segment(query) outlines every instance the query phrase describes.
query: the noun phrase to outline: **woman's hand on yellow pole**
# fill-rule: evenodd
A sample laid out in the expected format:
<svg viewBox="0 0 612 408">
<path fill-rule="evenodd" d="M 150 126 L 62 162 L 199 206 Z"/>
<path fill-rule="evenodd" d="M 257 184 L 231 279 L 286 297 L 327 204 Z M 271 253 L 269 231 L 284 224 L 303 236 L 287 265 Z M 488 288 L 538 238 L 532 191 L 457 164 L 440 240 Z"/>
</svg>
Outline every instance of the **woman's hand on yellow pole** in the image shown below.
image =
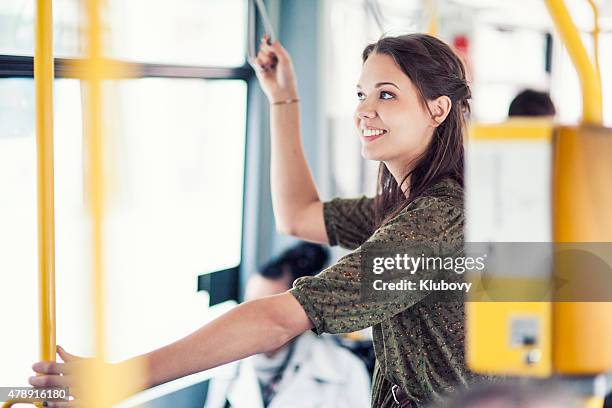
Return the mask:
<svg viewBox="0 0 612 408">
<path fill-rule="evenodd" d="M 69 401 L 48 401 L 46 407 L 92 408 L 92 404 L 86 404 L 85 398 L 94 396 L 107 401 L 109 406 L 147 388 L 145 366 L 142 358 L 137 358 L 117 363 L 110 363 L 94 358 L 86 358 L 72 355 L 57 345 L 57 353 L 63 362 L 41 361 L 34 364 L 33 369 L 38 375 L 29 378 L 29 383 L 35 387 L 68 387 L 68 392 L 73 399 Z M 91 379 L 94 372 L 109 379 L 104 385 L 91 383 Z"/>
<path fill-rule="evenodd" d="M 59 346 L 57 346 L 57 353 L 64 363 L 48 361 L 42 361 L 35 363 L 32 367 L 37 375 L 29 378 L 30 385 L 37 387 L 68 387 L 70 395 L 76 399 L 69 401 L 48 401 L 45 406 L 50 407 L 77 407 L 79 392 L 77 384 L 78 373 L 82 372 L 84 365 L 93 360 L 76 356 L 69 353 Z"/>
</svg>

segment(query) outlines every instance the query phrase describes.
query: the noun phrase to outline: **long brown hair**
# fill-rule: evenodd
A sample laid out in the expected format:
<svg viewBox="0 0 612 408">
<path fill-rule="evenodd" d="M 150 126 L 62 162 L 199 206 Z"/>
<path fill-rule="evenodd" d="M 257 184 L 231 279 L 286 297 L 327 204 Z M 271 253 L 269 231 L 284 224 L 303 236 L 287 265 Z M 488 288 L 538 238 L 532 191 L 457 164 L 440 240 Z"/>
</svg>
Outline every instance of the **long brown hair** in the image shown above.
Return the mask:
<svg viewBox="0 0 612 408">
<path fill-rule="evenodd" d="M 396 37 L 385 37 L 365 48 L 361 57 L 364 63 L 372 53 L 390 55 L 415 86 L 425 108 L 431 113 L 426 102 L 444 95 L 448 96 L 453 104 L 444 122 L 437 127 L 430 143 L 423 154 L 415 161 L 399 185 L 384 163 L 380 162 L 377 191 L 374 203 L 376 228 L 395 216 L 430 187 L 445 178 L 453 178 L 463 187 L 464 175 L 464 159 L 463 138 L 466 122 L 465 116 L 471 111 L 468 100 L 471 96 L 463 63 L 447 44 L 432 36 L 424 34 L 409 34 Z M 401 187 L 410 176 L 410 181 L 408 198 L 404 194 Z"/>
</svg>

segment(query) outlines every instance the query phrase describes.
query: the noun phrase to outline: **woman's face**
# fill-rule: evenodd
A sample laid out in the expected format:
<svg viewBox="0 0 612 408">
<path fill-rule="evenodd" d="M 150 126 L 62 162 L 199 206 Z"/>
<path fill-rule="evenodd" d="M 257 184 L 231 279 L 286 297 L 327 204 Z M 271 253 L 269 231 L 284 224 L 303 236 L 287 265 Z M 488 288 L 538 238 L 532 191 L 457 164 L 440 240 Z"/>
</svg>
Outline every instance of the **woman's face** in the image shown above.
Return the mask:
<svg viewBox="0 0 612 408">
<path fill-rule="evenodd" d="M 367 159 L 407 166 L 415 159 L 426 150 L 433 134 L 434 128 L 430 114 L 423 105 L 417 91 L 412 82 L 396 63 L 392 57 L 384 54 L 372 53 L 363 65 L 361 74 L 357 87 L 357 96 L 359 100 L 354 117 L 356 127 L 362 143 L 362 154 Z"/>
</svg>

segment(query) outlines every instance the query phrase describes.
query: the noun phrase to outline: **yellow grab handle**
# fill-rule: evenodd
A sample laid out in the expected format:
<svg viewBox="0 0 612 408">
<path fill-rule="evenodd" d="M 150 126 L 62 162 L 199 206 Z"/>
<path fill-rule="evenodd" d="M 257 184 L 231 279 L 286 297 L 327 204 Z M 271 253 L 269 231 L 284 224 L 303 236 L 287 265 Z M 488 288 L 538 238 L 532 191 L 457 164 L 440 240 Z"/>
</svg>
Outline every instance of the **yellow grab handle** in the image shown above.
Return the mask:
<svg viewBox="0 0 612 408">
<path fill-rule="evenodd" d="M 587 0 L 593 12 L 594 25 L 593 32 L 593 55 L 595 67 L 596 72 L 599 79 L 601 82 L 601 77 L 599 59 L 599 36 L 600 32 L 599 21 L 599 12 L 598 7 L 594 0 Z"/>
<path fill-rule="evenodd" d="M 578 31 L 571 18 L 563 0 L 545 0 L 547 7 L 564 43 L 568 50 L 569 54 L 578 74 L 582 90 L 583 110 L 582 122 L 586 124 L 597 125 L 602 125 L 603 121 L 602 112 L 602 95 L 601 82 L 595 66 L 590 60 Z"/>
</svg>

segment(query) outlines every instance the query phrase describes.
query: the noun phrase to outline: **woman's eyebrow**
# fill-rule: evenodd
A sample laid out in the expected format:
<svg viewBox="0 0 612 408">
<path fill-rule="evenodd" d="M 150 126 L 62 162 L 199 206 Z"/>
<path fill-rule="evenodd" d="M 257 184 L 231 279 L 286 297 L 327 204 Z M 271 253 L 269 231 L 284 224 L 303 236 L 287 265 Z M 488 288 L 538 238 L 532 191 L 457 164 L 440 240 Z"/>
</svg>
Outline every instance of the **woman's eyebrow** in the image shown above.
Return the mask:
<svg viewBox="0 0 612 408">
<path fill-rule="evenodd" d="M 398 89 L 399 90 L 400 88 L 395 84 L 391 82 L 380 82 L 376 84 L 375 87 L 378 88 L 384 85 L 390 85 Z"/>
<path fill-rule="evenodd" d="M 389 85 L 393 86 L 399 90 L 401 89 L 395 84 L 391 82 L 380 82 L 375 84 L 375 88 L 378 88 L 384 85 Z M 355 86 L 360 89 L 362 89 L 362 88 L 359 83 Z"/>
</svg>

